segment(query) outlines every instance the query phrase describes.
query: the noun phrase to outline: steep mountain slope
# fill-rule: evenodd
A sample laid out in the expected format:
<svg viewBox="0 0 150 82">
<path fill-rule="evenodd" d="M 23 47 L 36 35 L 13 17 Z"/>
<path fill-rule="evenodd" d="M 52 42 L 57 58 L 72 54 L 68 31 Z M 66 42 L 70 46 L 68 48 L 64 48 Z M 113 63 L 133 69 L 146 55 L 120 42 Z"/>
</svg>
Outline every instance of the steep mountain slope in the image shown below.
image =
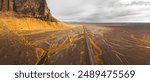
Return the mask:
<svg viewBox="0 0 150 82">
<path fill-rule="evenodd" d="M 67 25 L 61 22 L 52 16 L 52 14 L 51 14 L 46 2 L 46 0 L 0 0 L 0 26 L 4 26 L 8 28 L 8 29 L 15 30 L 37 30 L 54 29 L 69 28 L 73 26 Z"/>
<path fill-rule="evenodd" d="M 56 18 L 52 17 L 52 16 L 49 9 L 48 8 L 46 1 L 47 0 L 0 0 L 0 9 L 1 13 L 8 12 L 15 13 L 13 14 L 17 17 L 29 17 L 38 18 L 44 20 L 53 22 L 57 22 L 58 21 L 54 19 Z"/>
<path fill-rule="evenodd" d="M 0 64 L 18 65 L 27 64 L 37 64 L 37 63 L 44 54 L 45 56 L 46 51 L 45 49 L 29 41 L 25 36 L 31 36 L 39 34 L 37 37 L 41 37 L 39 36 L 43 33 L 50 32 L 53 30 L 60 30 L 72 27 L 71 25 L 68 25 L 60 21 L 53 17 L 49 10 L 47 6 L 46 0 L 0 0 Z M 42 37 L 42 38 L 46 38 L 52 35 L 48 34 L 43 36 Z M 40 40 L 36 40 L 37 42 Z M 44 39 L 39 39 L 42 40 Z"/>
</svg>

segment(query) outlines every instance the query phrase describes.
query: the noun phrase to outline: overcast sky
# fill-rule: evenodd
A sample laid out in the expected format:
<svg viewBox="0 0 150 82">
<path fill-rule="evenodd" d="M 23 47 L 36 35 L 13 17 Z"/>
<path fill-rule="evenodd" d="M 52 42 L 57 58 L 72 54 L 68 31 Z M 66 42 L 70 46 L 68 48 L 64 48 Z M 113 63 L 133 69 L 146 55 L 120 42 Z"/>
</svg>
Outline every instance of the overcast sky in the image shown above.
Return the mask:
<svg viewBox="0 0 150 82">
<path fill-rule="evenodd" d="M 150 22 L 150 0 L 47 0 L 48 4 L 49 7 L 53 15 L 57 18 L 62 21 L 71 22 Z"/>
</svg>

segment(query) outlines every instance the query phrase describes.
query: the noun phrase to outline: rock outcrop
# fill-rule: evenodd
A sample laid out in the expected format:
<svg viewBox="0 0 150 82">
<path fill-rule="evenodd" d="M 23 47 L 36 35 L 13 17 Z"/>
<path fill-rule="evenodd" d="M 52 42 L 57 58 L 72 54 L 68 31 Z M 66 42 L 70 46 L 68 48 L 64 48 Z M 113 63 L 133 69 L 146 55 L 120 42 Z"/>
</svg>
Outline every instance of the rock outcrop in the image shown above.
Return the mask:
<svg viewBox="0 0 150 82">
<path fill-rule="evenodd" d="M 27 17 L 38 18 L 42 20 L 54 22 L 58 21 L 51 15 L 51 14 L 46 2 L 46 0 L 0 0 L 0 13 L 7 12 L 13 12 L 14 14 L 14 16 L 19 17 Z"/>
</svg>

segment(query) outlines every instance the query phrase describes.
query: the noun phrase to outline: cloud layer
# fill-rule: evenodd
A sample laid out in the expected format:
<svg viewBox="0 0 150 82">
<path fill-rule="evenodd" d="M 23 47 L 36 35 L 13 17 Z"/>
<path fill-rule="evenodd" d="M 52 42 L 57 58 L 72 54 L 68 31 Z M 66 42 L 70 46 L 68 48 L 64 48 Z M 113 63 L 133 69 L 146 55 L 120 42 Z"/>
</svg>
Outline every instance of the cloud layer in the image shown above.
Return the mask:
<svg viewBox="0 0 150 82">
<path fill-rule="evenodd" d="M 54 16 L 55 16 L 59 19 L 63 21 L 70 22 L 106 22 L 150 22 L 150 0 L 47 0 L 49 6 Z"/>
</svg>

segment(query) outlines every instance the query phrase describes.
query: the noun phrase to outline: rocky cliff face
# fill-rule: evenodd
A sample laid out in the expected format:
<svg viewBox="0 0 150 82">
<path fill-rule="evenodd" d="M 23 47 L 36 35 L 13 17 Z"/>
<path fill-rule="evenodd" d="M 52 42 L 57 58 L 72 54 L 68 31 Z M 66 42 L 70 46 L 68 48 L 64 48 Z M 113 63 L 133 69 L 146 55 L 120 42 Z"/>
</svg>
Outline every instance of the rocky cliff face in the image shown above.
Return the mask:
<svg viewBox="0 0 150 82">
<path fill-rule="evenodd" d="M 1 13 L 6 12 L 13 12 L 16 17 L 29 17 L 42 19 L 42 20 L 54 22 L 57 21 L 55 18 L 53 18 L 47 5 L 46 0 L 0 0 L 0 11 Z"/>
</svg>

